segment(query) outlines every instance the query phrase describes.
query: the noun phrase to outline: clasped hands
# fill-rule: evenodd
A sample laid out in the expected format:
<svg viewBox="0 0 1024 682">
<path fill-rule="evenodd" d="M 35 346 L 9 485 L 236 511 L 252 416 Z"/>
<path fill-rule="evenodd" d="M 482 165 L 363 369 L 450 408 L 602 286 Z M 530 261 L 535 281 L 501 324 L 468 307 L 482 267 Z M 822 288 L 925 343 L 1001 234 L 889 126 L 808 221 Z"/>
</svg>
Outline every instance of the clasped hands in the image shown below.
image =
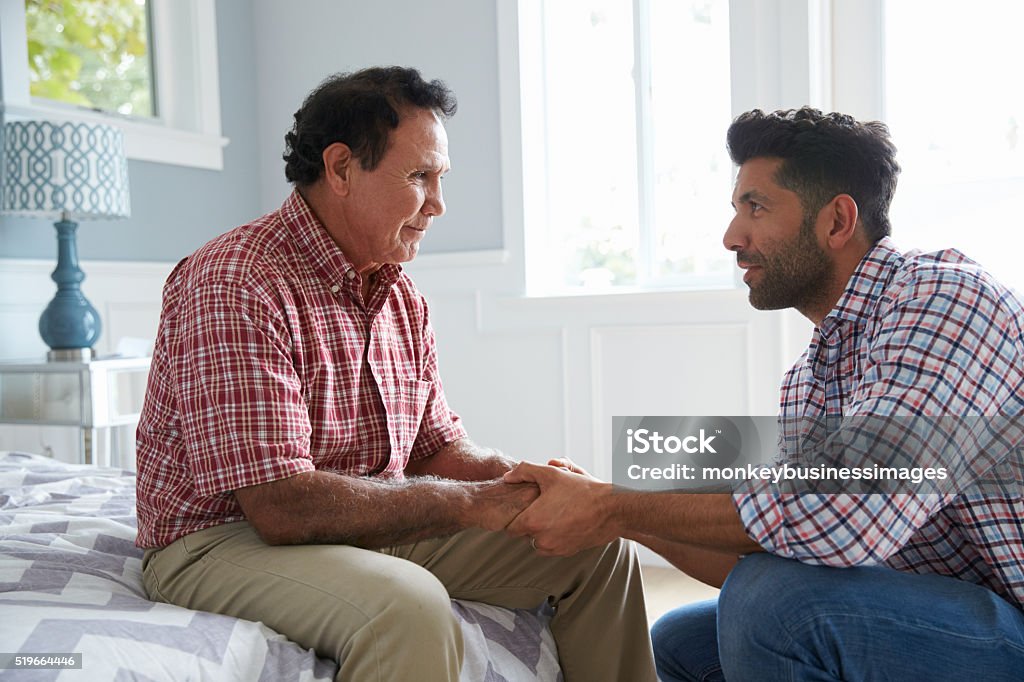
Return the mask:
<svg viewBox="0 0 1024 682">
<path fill-rule="evenodd" d="M 611 508 L 614 495 L 611 484 L 599 481 L 567 458 L 551 459 L 546 466 L 522 461 L 504 475 L 502 483 L 519 488 L 528 486 L 534 489 L 534 498 L 506 524 L 504 530 L 513 536 L 530 538 L 537 553 L 543 556 L 568 556 L 591 547 L 603 545 L 618 537 Z"/>
</svg>

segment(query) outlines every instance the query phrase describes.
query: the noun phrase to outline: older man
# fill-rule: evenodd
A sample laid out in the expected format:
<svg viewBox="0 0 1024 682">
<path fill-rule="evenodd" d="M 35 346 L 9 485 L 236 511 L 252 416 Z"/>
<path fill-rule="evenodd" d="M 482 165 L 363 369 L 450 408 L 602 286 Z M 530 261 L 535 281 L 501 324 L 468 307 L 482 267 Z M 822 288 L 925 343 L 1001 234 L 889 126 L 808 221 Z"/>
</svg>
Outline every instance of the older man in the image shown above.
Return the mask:
<svg viewBox="0 0 1024 682">
<path fill-rule="evenodd" d="M 683 607 L 660 620 L 653 632 L 659 673 L 664 680 L 963 680 L 1020 680 L 1024 674 L 1024 497 L 1021 426 L 1024 416 L 1024 309 L 1015 295 L 958 251 L 900 254 L 891 239 L 888 213 L 899 169 L 886 126 L 807 108 L 768 114 L 756 110 L 739 117 L 728 130 L 729 151 L 739 170 L 732 200 L 736 213 L 723 238 L 743 270 L 751 304 L 758 309 L 795 308 L 816 325 L 810 345 L 784 379 L 781 398 L 782 460 L 798 454 L 790 429 L 802 423 L 824 424 L 840 455 L 860 461 L 859 440 L 846 438 L 852 429 L 881 428 L 882 439 L 869 439 L 865 465 L 885 450 L 889 428 L 984 417 L 1000 428 L 991 448 L 952 448 L 958 481 L 938 495 L 929 486 L 896 494 L 855 494 L 809 490 L 787 491 L 768 485 L 731 495 L 618 492 L 563 462 L 556 468 L 521 463 L 505 480 L 537 482 L 542 494 L 512 525 L 511 531 L 530 534 L 545 554 L 567 554 L 623 535 L 646 543 L 689 574 L 723 588 L 719 599 Z M 903 461 L 927 459 L 932 445 L 907 438 L 895 451 Z"/>
<path fill-rule="evenodd" d="M 444 120 L 455 112 L 455 99 L 440 81 L 425 82 L 414 69 L 371 68 L 327 79 L 305 100 L 287 137 L 286 176 L 296 187 L 279 210 L 216 238 L 176 267 L 165 288 L 160 328 L 139 436 L 139 545 L 145 548 L 144 581 L 153 599 L 263 622 L 297 642 L 339 662 L 338 680 L 457 680 L 463 648 L 450 596 L 530 609 L 548 600 L 556 611 L 551 623 L 566 681 L 655 679 L 636 556 L 628 544 L 616 540 L 567 560 L 537 557 L 530 544 L 500 532 L 537 496 L 536 486 L 499 480 L 515 464 L 499 452 L 474 445 L 444 399 L 426 302 L 398 264 L 413 259 L 425 234 L 445 209 L 440 181 L 450 168 Z"/>
</svg>

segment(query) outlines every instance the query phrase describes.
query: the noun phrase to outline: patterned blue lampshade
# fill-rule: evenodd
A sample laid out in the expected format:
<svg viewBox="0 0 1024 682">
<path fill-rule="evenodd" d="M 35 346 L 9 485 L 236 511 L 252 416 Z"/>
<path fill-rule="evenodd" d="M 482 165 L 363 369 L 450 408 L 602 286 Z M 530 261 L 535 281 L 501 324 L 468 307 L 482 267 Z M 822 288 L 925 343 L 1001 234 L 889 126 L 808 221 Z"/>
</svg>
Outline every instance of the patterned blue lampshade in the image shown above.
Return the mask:
<svg viewBox="0 0 1024 682">
<path fill-rule="evenodd" d="M 99 314 L 81 292 L 80 285 L 85 276 L 78 264 L 76 237 L 77 224 L 73 219 L 126 217 L 130 215 L 127 167 L 122 132 L 110 125 L 41 121 L 13 121 L 4 124 L 3 165 L 4 177 L 0 213 L 58 218 L 54 225 L 57 231 L 58 259 L 52 278 L 57 284 L 57 293 L 40 318 L 39 333 L 51 350 L 48 356 L 51 360 L 89 360 L 93 354 L 92 348 L 103 329 Z"/>
<path fill-rule="evenodd" d="M 70 122 L 32 121 L 12 121 L 4 124 L 4 177 L 2 202 L 0 208 L 4 213 L 42 217 L 58 216 L 64 213 L 78 219 L 126 217 L 130 215 L 129 186 L 123 136 L 119 129 L 108 125 Z"/>
</svg>

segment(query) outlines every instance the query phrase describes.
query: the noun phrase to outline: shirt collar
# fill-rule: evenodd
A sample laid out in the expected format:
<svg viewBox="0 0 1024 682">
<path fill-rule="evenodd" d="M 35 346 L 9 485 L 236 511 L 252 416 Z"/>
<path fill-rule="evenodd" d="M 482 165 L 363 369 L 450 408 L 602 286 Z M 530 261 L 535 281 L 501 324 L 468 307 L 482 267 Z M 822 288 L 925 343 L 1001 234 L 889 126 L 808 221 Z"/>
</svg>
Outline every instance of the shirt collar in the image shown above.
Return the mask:
<svg viewBox="0 0 1024 682">
<path fill-rule="evenodd" d="M 825 381 L 828 362 L 828 345 L 837 349 L 843 335 L 833 336 L 847 323 L 859 325 L 867 321 L 874 313 L 879 299 L 903 263 L 905 258 L 897 249 L 891 239 L 884 237 L 870 248 L 854 271 L 843 293 L 832 310 L 815 329 L 807 353 L 807 363 L 815 380 Z"/>
<path fill-rule="evenodd" d="M 362 279 L 355 267 L 337 244 L 332 239 L 323 225 L 314 214 L 298 191 L 294 189 L 279 209 L 280 220 L 285 227 L 294 237 L 295 243 L 309 264 L 324 283 L 335 293 L 343 289 L 354 294 L 357 300 L 361 300 L 361 285 Z M 379 286 L 390 287 L 399 279 L 402 269 L 399 264 L 384 264 L 376 273 L 379 280 Z"/>
<path fill-rule="evenodd" d="M 853 273 L 842 295 L 832 310 L 822 322 L 821 327 L 826 334 L 840 322 L 846 321 L 856 323 L 866 320 L 873 314 L 878 300 L 905 260 L 890 238 L 884 237 L 872 246 L 864 256 Z"/>
</svg>

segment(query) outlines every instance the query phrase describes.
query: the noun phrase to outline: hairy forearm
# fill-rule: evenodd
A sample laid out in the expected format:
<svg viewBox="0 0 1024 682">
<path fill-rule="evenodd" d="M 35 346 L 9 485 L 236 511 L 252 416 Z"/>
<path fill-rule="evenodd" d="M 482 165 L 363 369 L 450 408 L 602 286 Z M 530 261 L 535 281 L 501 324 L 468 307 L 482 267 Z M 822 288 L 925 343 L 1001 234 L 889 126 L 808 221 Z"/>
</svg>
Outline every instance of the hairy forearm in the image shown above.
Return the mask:
<svg viewBox="0 0 1024 682">
<path fill-rule="evenodd" d="M 430 478 L 412 478 L 401 481 L 385 481 L 314 471 L 259 486 L 237 490 L 235 494 L 249 520 L 268 544 L 346 544 L 367 548 L 376 548 L 453 534 L 466 527 L 488 525 L 481 499 L 488 493 L 487 484 L 464 483 Z"/>
<path fill-rule="evenodd" d="M 717 552 L 738 555 L 762 550 L 746 533 L 729 494 L 696 494 L 656 493 L 621 490 L 611 494 L 612 517 L 617 519 L 621 536 L 643 542 L 642 537 L 655 537 L 667 542 L 680 543 Z"/>
<path fill-rule="evenodd" d="M 731 570 L 739 559 L 739 555 L 733 553 L 721 552 L 682 543 L 669 541 L 653 536 L 636 533 L 632 539 L 656 552 L 679 570 L 697 580 L 713 587 L 720 588 Z"/>
<path fill-rule="evenodd" d="M 494 449 L 478 446 L 469 439 L 465 438 L 448 444 L 436 453 L 426 458 L 410 461 L 407 465 L 405 471 L 408 476 L 434 476 L 446 479 L 466 481 L 479 481 L 497 479 L 514 466 L 515 462 Z"/>
</svg>

